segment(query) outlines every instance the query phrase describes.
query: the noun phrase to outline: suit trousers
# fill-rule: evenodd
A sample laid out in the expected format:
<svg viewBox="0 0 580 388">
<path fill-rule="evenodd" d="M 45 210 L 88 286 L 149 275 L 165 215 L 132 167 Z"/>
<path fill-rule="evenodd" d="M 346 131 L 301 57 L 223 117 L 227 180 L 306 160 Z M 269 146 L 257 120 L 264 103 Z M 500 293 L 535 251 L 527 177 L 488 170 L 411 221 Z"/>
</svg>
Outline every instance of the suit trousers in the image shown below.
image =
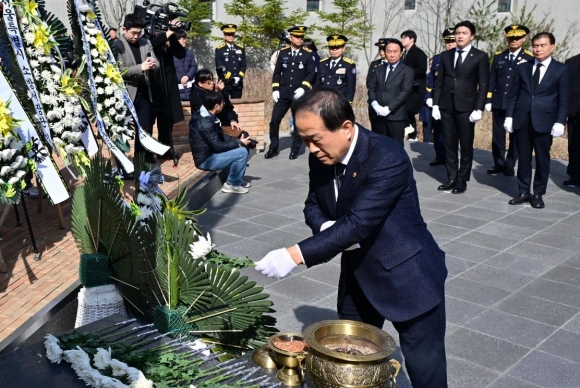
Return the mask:
<svg viewBox="0 0 580 388">
<path fill-rule="evenodd" d="M 568 118 L 568 147 L 569 161 L 567 169 L 567 173 L 571 179 L 580 180 L 580 111 L 577 114 Z"/>
<path fill-rule="evenodd" d="M 509 147 L 506 156 L 506 132 L 504 127 L 505 115 L 505 110 L 501 109 L 493 109 L 492 112 L 493 121 L 492 144 L 492 154 L 494 162 L 494 166 L 500 167 L 504 167 L 509 170 L 513 169 L 517 161 L 517 147 L 515 146 L 515 142 L 513 134 L 509 134 Z"/>
<path fill-rule="evenodd" d="M 448 110 L 441 110 L 441 118 L 445 148 L 446 163 L 448 179 L 457 181 L 466 182 L 470 180 L 473 158 L 473 153 L 474 131 L 475 123 L 470 123 L 469 118 L 471 111 L 465 112 L 456 110 L 453 103 L 453 107 Z M 459 153 L 458 148 L 458 143 L 460 148 L 460 157 L 458 157 Z"/>
<path fill-rule="evenodd" d="M 373 111 L 371 117 L 371 123 L 375 122 L 374 125 L 373 132 L 386 136 L 393 139 L 398 142 L 402 146 L 404 146 L 404 136 L 405 128 L 407 125 L 407 121 L 388 121 L 386 117 L 379 116 Z"/>
<path fill-rule="evenodd" d="M 445 346 L 445 337 L 446 323 L 445 304 L 443 300 L 439 305 L 415 318 L 401 322 L 391 322 L 399 334 L 399 340 L 407 371 L 413 388 L 447 388 L 447 380 Z M 376 310 L 365 296 L 351 272 L 345 280 L 346 291 L 342 304 L 338 306 L 338 312 L 339 318 L 363 322 L 382 329 L 385 319 Z"/>
<path fill-rule="evenodd" d="M 441 162 L 445 162 L 445 146 L 443 134 L 443 126 L 441 120 L 437 120 L 431 119 L 432 133 L 432 139 L 434 147 L 435 153 L 435 160 Z"/>
<path fill-rule="evenodd" d="M 156 113 L 152 104 L 147 98 L 143 96 L 139 93 L 137 93 L 134 101 L 133 101 L 135 109 L 137 114 L 137 118 L 141 127 L 144 131 L 150 135 L 152 134 L 152 129 Z M 144 149 L 139 140 L 139 137 L 136 133 L 135 138 L 135 154 L 142 153 L 145 155 L 145 158 L 151 158 L 153 157 L 152 153 Z"/>
<path fill-rule="evenodd" d="M 270 142 L 269 149 L 278 150 L 279 144 L 279 130 L 280 124 L 285 115 L 291 107 L 293 100 L 291 99 L 280 98 L 274 105 L 270 125 Z M 296 129 L 291 137 L 293 138 L 291 151 L 294 153 L 299 153 L 302 143 L 302 141 L 298 134 Z"/>
<path fill-rule="evenodd" d="M 532 185 L 532 152 L 535 152 L 536 169 L 533 182 L 533 193 L 539 195 L 545 195 L 550 171 L 550 150 L 552 143 L 552 137 L 551 133 L 542 133 L 538 132 L 534 129 L 530 115 L 528 115 L 527 122 L 520 128 L 514 131 L 516 142 L 516 146 L 519 152 L 517 176 L 519 191 L 520 194 L 528 194 Z"/>
</svg>

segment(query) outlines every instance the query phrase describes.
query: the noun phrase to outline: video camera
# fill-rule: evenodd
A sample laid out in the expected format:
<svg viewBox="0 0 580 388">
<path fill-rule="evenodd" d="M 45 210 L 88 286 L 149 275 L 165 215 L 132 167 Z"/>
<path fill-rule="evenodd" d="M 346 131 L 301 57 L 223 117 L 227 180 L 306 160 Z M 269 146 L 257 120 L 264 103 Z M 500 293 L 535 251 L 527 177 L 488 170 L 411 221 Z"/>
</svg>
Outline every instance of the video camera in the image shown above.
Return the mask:
<svg viewBox="0 0 580 388">
<path fill-rule="evenodd" d="M 191 22 L 181 22 L 181 27 L 177 27 L 169 23 L 173 20 L 179 17 L 185 18 L 189 15 L 184 11 L 178 8 L 177 4 L 170 2 L 163 4 L 151 4 L 150 0 L 143 0 L 143 6 L 136 5 L 134 9 L 134 13 L 139 14 L 145 25 L 154 27 L 162 31 L 182 29 L 189 32 L 191 28 Z"/>
<path fill-rule="evenodd" d="M 216 72 L 218 80 L 224 82 L 224 84 L 230 84 L 234 82 L 233 78 L 226 79 L 227 70 L 225 66 L 219 66 L 216 68 Z"/>
<path fill-rule="evenodd" d="M 258 141 L 250 138 L 249 141 L 248 146 L 247 144 L 246 148 L 251 149 L 255 149 L 258 144 Z M 246 131 L 244 130 L 240 133 L 239 138 L 242 139 L 249 138 L 249 133 Z"/>
</svg>

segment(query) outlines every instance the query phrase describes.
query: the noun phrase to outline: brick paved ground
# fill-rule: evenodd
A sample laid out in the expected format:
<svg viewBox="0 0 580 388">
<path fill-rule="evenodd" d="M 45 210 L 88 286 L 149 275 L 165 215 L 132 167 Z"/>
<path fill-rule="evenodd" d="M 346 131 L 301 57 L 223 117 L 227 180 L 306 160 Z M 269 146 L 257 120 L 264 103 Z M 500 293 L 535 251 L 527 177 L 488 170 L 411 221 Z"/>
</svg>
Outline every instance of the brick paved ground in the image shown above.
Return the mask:
<svg viewBox="0 0 580 388">
<path fill-rule="evenodd" d="M 0 246 L 7 268 L 7 273 L 0 273 L 0 342 L 79 278 L 77 272 L 79 254 L 70 232 L 71 199 L 67 200 L 61 206 L 65 222 L 65 230 L 59 230 L 56 209 L 46 199 L 42 201 L 43 210 L 40 214 L 37 209 L 38 199 L 27 199 L 27 205 L 38 249 L 41 254 L 41 261 L 34 261 L 34 255 L 21 206 L 18 207 L 23 225 L 16 228 L 15 214 L 12 208 L 10 215 L 0 230 L 1 241 Z M 173 161 L 165 161 L 161 165 L 165 178 L 162 188 L 169 197 L 175 196 L 179 184 L 181 188 L 190 187 L 201 179 L 206 173 L 195 168 L 188 144 L 175 145 L 179 155 L 182 155 L 177 169 L 173 169 Z M 125 194 L 128 198 L 134 189 L 132 182 L 125 182 Z M 69 181 L 69 185 L 73 187 L 76 182 Z M 4 210 L 4 206 L 0 206 L 0 212 Z"/>
</svg>

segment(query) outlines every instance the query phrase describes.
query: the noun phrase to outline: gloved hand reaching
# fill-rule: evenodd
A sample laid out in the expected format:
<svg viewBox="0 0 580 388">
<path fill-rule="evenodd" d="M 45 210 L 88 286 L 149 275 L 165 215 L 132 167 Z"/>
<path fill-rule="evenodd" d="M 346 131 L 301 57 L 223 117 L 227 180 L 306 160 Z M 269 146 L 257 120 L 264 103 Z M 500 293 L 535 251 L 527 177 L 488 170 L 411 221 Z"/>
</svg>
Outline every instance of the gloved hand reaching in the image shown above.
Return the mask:
<svg viewBox="0 0 580 388">
<path fill-rule="evenodd" d="M 281 278 L 289 274 L 297 265 L 293 260 L 290 254 L 286 248 L 282 248 L 270 252 L 261 260 L 257 262 L 255 269 L 268 277 Z"/>
</svg>

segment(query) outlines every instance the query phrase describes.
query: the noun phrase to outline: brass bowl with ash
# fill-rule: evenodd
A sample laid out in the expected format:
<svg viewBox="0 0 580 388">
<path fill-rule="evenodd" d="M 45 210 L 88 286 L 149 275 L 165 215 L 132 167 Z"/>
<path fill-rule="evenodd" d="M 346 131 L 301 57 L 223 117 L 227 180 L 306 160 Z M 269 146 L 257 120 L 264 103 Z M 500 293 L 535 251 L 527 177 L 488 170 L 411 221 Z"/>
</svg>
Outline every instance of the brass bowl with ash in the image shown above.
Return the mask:
<svg viewBox="0 0 580 388">
<path fill-rule="evenodd" d="M 287 386 L 300 386 L 304 381 L 304 362 L 307 352 L 307 345 L 302 335 L 293 333 L 279 333 L 269 338 L 268 345 L 272 353 L 277 364 L 283 367 L 277 373 L 277 379 Z"/>
<path fill-rule="evenodd" d="M 305 366 L 314 384 L 319 388 L 350 388 L 355 387 L 376 388 L 388 386 L 396 388 L 396 378 L 401 366 L 396 360 L 390 358 L 396 347 L 395 340 L 387 333 L 373 326 L 360 322 L 345 320 L 329 320 L 315 323 L 307 327 L 304 333 L 304 339 L 308 346 L 308 353 L 305 359 Z"/>
</svg>

